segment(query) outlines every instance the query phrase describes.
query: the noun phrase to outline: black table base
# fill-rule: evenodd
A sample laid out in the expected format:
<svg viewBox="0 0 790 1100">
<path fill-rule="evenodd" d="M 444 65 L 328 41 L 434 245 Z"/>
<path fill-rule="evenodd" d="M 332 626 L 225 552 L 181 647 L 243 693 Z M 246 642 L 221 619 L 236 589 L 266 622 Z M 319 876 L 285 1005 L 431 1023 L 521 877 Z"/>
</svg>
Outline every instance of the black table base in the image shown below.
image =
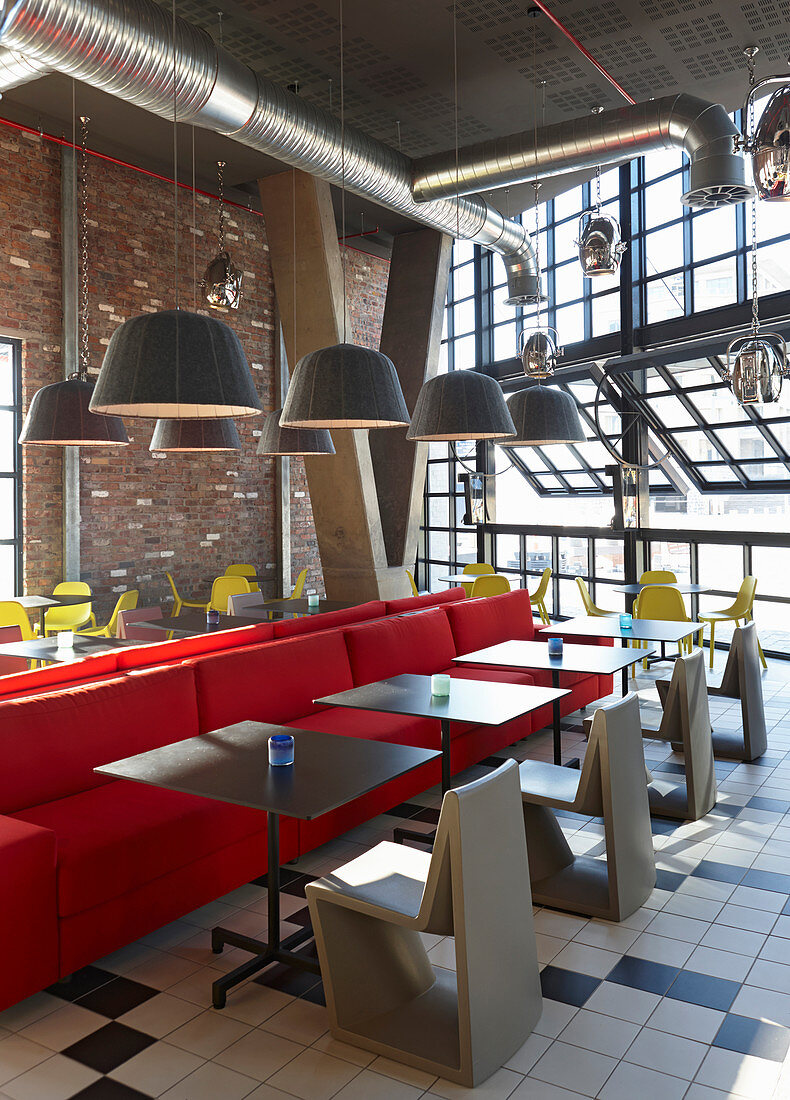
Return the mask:
<svg viewBox="0 0 790 1100">
<path fill-rule="evenodd" d="M 284 940 L 280 940 L 280 867 L 279 844 L 279 814 L 269 811 L 267 815 L 268 827 L 268 867 L 267 874 L 269 943 L 220 927 L 212 928 L 211 939 L 212 952 L 220 954 L 226 944 L 252 953 L 254 957 L 215 981 L 212 986 L 212 1002 L 215 1009 L 225 1008 L 228 991 L 267 967 L 275 961 L 320 975 L 318 962 L 297 952 L 293 949 L 313 937 L 312 927 L 302 928 Z"/>
<path fill-rule="evenodd" d="M 442 768 L 441 777 L 441 785 L 442 797 L 452 786 L 451 775 L 451 758 L 450 753 L 451 745 L 450 722 L 446 719 L 441 719 L 441 747 L 442 751 L 441 764 Z M 393 841 L 400 844 L 407 840 L 420 843 L 432 848 L 435 839 L 436 829 L 426 833 L 404 827 L 398 827 L 393 830 Z"/>
</svg>

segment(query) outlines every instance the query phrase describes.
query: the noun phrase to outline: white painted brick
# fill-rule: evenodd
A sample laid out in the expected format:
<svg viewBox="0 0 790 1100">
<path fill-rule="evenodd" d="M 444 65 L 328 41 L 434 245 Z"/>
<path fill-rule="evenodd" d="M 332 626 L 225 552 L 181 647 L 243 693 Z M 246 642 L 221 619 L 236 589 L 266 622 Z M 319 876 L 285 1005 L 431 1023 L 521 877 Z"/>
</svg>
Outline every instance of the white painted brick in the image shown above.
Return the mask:
<svg viewBox="0 0 790 1100">
<path fill-rule="evenodd" d="M 152 498 L 137 498 L 137 505 L 140 506 L 148 507 L 152 506 Z"/>
<path fill-rule="evenodd" d="M 257 499 L 259 495 L 257 491 L 252 491 L 254 492 L 250 492 L 246 493 L 246 498 L 249 499 Z"/>
<path fill-rule="evenodd" d="M 148 288 L 150 284 L 146 281 L 142 280 L 134 280 L 134 286 L 141 288 Z"/>
<path fill-rule="evenodd" d="M 304 491 L 297 491 L 293 494 L 295 498 L 302 498 L 306 495 Z"/>
<path fill-rule="evenodd" d="M 206 539 L 210 541 L 218 541 L 222 536 L 218 533 L 211 533 L 206 535 Z"/>
<path fill-rule="evenodd" d="M 116 570 L 110 570 L 110 577 L 122 577 L 127 575 L 127 569 L 118 569 Z"/>
<path fill-rule="evenodd" d="M 30 267 L 30 263 L 25 259 L 11 255 L 10 260 L 11 264 L 19 267 L 28 268 Z"/>
<path fill-rule="evenodd" d="M 199 545 L 200 545 L 201 548 L 210 548 L 212 545 L 212 543 L 207 541 L 201 541 Z"/>
<path fill-rule="evenodd" d="M 233 497 L 239 499 L 244 499 L 246 495 L 242 492 L 234 492 Z"/>
<path fill-rule="evenodd" d="M 160 557 L 165 558 L 173 557 L 176 551 L 170 550 L 164 550 L 160 552 Z"/>
<path fill-rule="evenodd" d="M 31 232 L 33 236 L 38 238 L 45 239 L 50 239 L 52 234 L 48 231 L 40 229 L 33 229 Z"/>
<path fill-rule="evenodd" d="M 115 308 L 113 305 L 104 303 L 99 303 L 98 308 L 100 312 L 113 313 Z"/>
<path fill-rule="evenodd" d="M 128 590 L 128 585 L 122 585 L 118 586 L 113 586 L 110 590 L 115 594 L 119 594 L 124 592 Z"/>
<path fill-rule="evenodd" d="M 91 496 L 95 498 L 105 498 L 109 496 L 109 491 L 105 490 L 91 490 Z"/>
<path fill-rule="evenodd" d="M 145 559 L 159 558 L 159 552 L 155 551 L 149 551 L 144 554 Z"/>
</svg>

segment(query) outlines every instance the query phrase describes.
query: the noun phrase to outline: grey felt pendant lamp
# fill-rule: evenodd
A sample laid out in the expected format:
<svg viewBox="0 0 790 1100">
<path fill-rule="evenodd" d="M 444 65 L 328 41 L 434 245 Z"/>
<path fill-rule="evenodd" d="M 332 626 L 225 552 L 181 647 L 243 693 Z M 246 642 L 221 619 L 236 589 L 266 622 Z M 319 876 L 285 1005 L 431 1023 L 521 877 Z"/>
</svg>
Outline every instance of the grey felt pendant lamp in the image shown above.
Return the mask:
<svg viewBox="0 0 790 1100">
<path fill-rule="evenodd" d="M 19 438 L 21 444 L 91 446 L 126 445 L 130 442 L 120 417 L 99 415 L 89 410 L 89 404 L 94 388 L 93 382 L 74 374 L 69 378 L 43 387 L 34 394 Z"/>
<path fill-rule="evenodd" d="M 499 384 L 491 377 L 469 370 L 458 370 L 437 376 L 424 384 L 418 396 L 407 438 L 416 441 L 447 441 L 493 439 L 509 442 L 516 430 Z"/>
<path fill-rule="evenodd" d="M 266 415 L 256 454 L 263 456 L 295 456 L 313 454 L 335 454 L 335 449 L 330 432 L 326 429 L 298 428 L 287 428 L 280 425 L 282 409 L 278 408 Z"/>
<path fill-rule="evenodd" d="M 587 438 L 582 427 L 575 401 L 571 395 L 555 386 L 535 385 L 516 392 L 509 397 L 507 404 L 515 426 L 515 437 L 502 442 L 507 446 L 545 445 L 552 444 L 585 442 Z"/>
<path fill-rule="evenodd" d="M 297 362 L 290 383 L 280 422 L 283 428 L 382 428 L 408 425 L 409 416 L 394 364 L 384 353 L 353 344 L 341 343 L 310 352 Z"/>
<path fill-rule="evenodd" d="M 240 341 L 231 328 L 216 318 L 176 309 L 135 316 L 118 327 L 111 337 L 90 405 L 92 411 L 133 417 L 192 418 L 243 417 L 259 414 L 262 408 Z"/>
<path fill-rule="evenodd" d="M 153 452 L 214 452 L 237 451 L 241 449 L 241 442 L 233 419 L 229 418 L 203 419 L 160 419 L 156 422 L 149 449 Z"/>
</svg>

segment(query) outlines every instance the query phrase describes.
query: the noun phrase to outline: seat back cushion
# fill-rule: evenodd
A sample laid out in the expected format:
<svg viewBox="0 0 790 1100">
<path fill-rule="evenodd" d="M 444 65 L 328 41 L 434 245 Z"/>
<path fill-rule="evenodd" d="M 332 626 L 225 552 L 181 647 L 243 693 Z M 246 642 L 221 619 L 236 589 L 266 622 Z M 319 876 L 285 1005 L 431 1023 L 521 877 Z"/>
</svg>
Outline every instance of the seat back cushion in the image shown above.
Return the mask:
<svg viewBox="0 0 790 1100">
<path fill-rule="evenodd" d="M 394 617 L 349 628 L 344 632 L 354 684 L 360 685 L 405 673 L 428 675 L 449 665 L 456 654 L 452 635 L 444 610 L 439 608 L 416 615 Z"/>
<path fill-rule="evenodd" d="M 417 597 L 410 597 L 388 601 L 386 605 L 388 615 L 400 614 L 422 608 L 437 606 L 465 599 L 466 595 L 464 588 L 459 586 L 442 592 L 434 593 L 426 593 Z"/>
<path fill-rule="evenodd" d="M 360 604 L 348 609 L 311 616 L 304 616 L 293 619 L 278 621 L 273 624 L 275 638 L 282 638 L 336 628 L 386 616 L 386 603 L 377 600 Z"/>
<path fill-rule="evenodd" d="M 518 589 L 510 593 L 451 604 L 446 608 L 445 613 L 452 631 L 457 652 L 459 656 L 512 639 L 533 640 L 534 632 L 531 603 L 528 590 Z"/>
<path fill-rule="evenodd" d="M 38 669 L 2 676 L 0 680 L 0 698 L 7 696 L 19 697 L 34 692 L 59 690 L 74 682 L 89 682 L 97 678 L 116 674 L 118 670 L 117 658 L 118 650 L 92 655 L 80 660 L 68 663 L 47 665 Z"/>
<path fill-rule="evenodd" d="M 193 669 L 176 667 L 150 670 L 33 697 L 0 701 L 0 813 L 9 813 L 85 791 L 110 781 L 92 772 L 95 767 L 192 736 L 199 732 Z"/>
<path fill-rule="evenodd" d="M 274 636 L 273 624 L 266 622 L 243 627 L 158 642 L 121 649 L 117 652 L 118 669 L 126 670 L 180 662 L 186 659 L 235 647 L 257 645 L 272 640 Z"/>
<path fill-rule="evenodd" d="M 194 661 L 201 731 L 208 731 L 246 720 L 250 720 L 280 724 L 316 710 L 313 699 L 350 688 L 353 684 L 344 638 L 340 631 L 320 633 L 200 658 Z"/>
</svg>

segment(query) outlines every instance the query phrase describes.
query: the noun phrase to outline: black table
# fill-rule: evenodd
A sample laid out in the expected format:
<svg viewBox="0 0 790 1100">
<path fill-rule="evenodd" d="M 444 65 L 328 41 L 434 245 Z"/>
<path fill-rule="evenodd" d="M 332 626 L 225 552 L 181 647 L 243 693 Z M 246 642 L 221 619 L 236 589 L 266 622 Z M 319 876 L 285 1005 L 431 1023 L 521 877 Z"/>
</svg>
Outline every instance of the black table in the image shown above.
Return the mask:
<svg viewBox="0 0 790 1100">
<path fill-rule="evenodd" d="M 12 600 L 27 610 L 39 610 L 40 633 L 43 638 L 45 631 L 45 617 L 47 609 L 57 606 L 76 606 L 82 604 L 92 604 L 92 595 L 63 594 L 50 596 L 15 596 Z"/>
<path fill-rule="evenodd" d="M 328 612 L 345 610 L 358 605 L 354 603 L 320 599 L 317 606 L 313 607 L 309 606 L 306 597 L 297 599 L 268 600 L 259 604 L 249 604 L 245 605 L 245 611 L 276 613 L 300 615 L 315 615 Z"/>
<path fill-rule="evenodd" d="M 178 616 L 171 616 L 146 620 L 135 620 L 134 624 L 135 628 L 139 627 L 188 636 L 204 634 L 240 627 L 250 626 L 257 622 L 266 621 L 266 616 L 249 615 L 237 616 L 221 613 L 219 623 L 208 623 L 204 612 L 185 612 Z"/>
<path fill-rule="evenodd" d="M 95 653 L 104 652 L 128 646 L 134 643 L 125 640 L 95 636 L 74 635 L 74 646 L 69 649 L 59 648 L 57 636 L 13 642 L 0 643 L 0 656 L 17 657 L 51 663 L 69 663 L 83 658 Z"/>
<path fill-rule="evenodd" d="M 440 720 L 442 759 L 442 795 L 451 788 L 451 749 L 450 722 L 459 721 L 482 725 L 497 726 L 524 715 L 569 694 L 568 690 L 451 677 L 449 696 L 436 696 L 431 693 L 431 676 L 404 674 L 313 700 L 316 704 L 432 718 Z M 396 829 L 396 836 L 425 841 L 427 835 Z"/>
<path fill-rule="evenodd" d="M 229 990 L 275 961 L 320 974 L 317 962 L 293 950 L 313 935 L 309 926 L 280 941 L 280 886 L 279 815 L 310 820 L 349 802 L 439 756 L 437 751 L 247 721 L 159 748 L 94 769 L 97 773 L 266 811 L 268 826 L 268 943 L 219 927 L 212 929 L 212 950 L 219 954 L 226 943 L 253 953 L 254 958 L 215 981 L 211 990 L 214 1007 L 223 1008 Z M 268 737 L 281 732 L 295 736 L 295 761 L 292 766 L 270 767 L 268 763 Z"/>
<path fill-rule="evenodd" d="M 651 641 L 663 643 L 679 644 L 683 639 L 696 634 L 704 628 L 702 623 L 691 621 L 632 619 L 632 627 L 620 627 L 618 616 L 607 617 L 581 616 L 543 629 L 542 633 L 549 635 L 609 637 L 622 640 L 624 646 L 633 641 Z M 646 654 L 643 648 L 642 657 Z"/>
<path fill-rule="evenodd" d="M 697 584 L 685 584 L 674 582 L 651 582 L 647 584 L 638 583 L 632 584 L 625 584 L 614 587 L 614 591 L 624 594 L 625 598 L 625 612 L 630 612 L 635 599 L 644 587 L 660 587 L 673 588 L 685 595 L 698 595 L 707 593 L 711 591 L 710 587 Z"/>
<path fill-rule="evenodd" d="M 508 666 L 525 670 L 538 669 L 551 671 L 553 688 L 559 688 L 561 671 L 601 674 L 612 674 L 622 670 L 622 691 L 625 696 L 628 690 L 627 670 L 629 665 L 642 658 L 654 649 L 617 648 L 606 646 L 563 644 L 563 655 L 558 657 L 549 656 L 547 644 L 539 641 L 512 640 L 454 658 L 456 662 L 470 664 Z M 554 765 L 561 765 L 561 735 L 559 697 L 553 702 L 553 723 Z M 568 766 L 578 766 L 578 760 L 573 759 Z"/>
</svg>

